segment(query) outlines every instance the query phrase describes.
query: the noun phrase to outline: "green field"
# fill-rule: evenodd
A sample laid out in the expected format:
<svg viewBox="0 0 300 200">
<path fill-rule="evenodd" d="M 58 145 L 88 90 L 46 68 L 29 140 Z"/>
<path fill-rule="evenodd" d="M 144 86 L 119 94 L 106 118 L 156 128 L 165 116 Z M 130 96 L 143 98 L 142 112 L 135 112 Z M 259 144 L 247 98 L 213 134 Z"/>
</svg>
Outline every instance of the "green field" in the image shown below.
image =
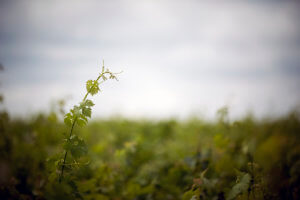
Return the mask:
<svg viewBox="0 0 300 200">
<path fill-rule="evenodd" d="M 97 0 L 0 0 L 0 200 L 300 200 L 300 0 L 225 1 L 177 0 L 115 0 L 111 1 Z"/>
<path fill-rule="evenodd" d="M 117 200 L 128 199 L 137 200 L 182 199 L 186 200 L 209 199 L 299 199 L 300 183 L 300 150 L 299 139 L 300 127 L 299 114 L 296 112 L 278 119 L 258 120 L 250 116 L 234 121 L 227 120 L 226 112 L 219 113 L 219 117 L 214 121 L 192 118 L 188 120 L 132 120 L 121 118 L 102 119 L 91 121 L 85 128 L 75 127 L 74 134 L 82 138 L 86 142 L 76 142 L 77 149 L 71 150 L 67 159 L 64 177 L 60 184 L 58 180 L 61 162 L 64 154 L 63 141 L 69 131 L 69 127 L 63 125 L 59 112 L 32 116 L 28 119 L 11 119 L 5 111 L 1 112 L 0 136 L 0 176 L 1 186 L 0 199 L 96 199 L 110 199 Z M 75 160 L 80 153 L 80 158 Z"/>
</svg>

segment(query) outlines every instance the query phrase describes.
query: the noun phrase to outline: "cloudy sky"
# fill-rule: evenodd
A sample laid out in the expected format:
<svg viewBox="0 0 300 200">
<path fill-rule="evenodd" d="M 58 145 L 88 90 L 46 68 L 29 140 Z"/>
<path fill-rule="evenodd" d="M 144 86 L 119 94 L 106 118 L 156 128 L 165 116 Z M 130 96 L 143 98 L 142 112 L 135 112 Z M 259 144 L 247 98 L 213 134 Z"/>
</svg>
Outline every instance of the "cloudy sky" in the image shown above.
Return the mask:
<svg viewBox="0 0 300 200">
<path fill-rule="evenodd" d="M 300 4 L 295 1 L 210 1 L 189 0 L 153 1 L 134 0 L 122 1 L 22 1 L 0 0 L 0 62 L 6 69 L 0 73 L 0 91 L 5 97 L 5 107 L 12 115 L 17 116 L 49 109 L 51 102 L 63 98 L 68 98 L 67 108 L 81 100 L 84 93 L 85 81 L 97 77 L 103 58 L 107 67 L 112 71 L 124 71 L 119 76 L 120 82 L 109 81 L 103 84 L 101 94 L 93 98 L 95 102 L 94 116 L 105 117 L 118 114 L 128 117 L 186 117 L 192 115 L 213 116 L 218 108 L 228 104 L 232 116 L 240 116 L 251 111 L 257 116 L 276 116 L 284 114 L 299 105 L 300 95 Z"/>
</svg>

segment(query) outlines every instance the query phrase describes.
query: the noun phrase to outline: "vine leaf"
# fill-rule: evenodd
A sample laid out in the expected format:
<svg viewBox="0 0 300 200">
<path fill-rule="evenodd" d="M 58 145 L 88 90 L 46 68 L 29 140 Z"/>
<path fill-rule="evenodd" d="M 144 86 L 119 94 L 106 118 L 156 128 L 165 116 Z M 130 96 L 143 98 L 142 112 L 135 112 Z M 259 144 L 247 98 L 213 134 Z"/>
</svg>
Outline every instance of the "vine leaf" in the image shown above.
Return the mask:
<svg viewBox="0 0 300 200">
<path fill-rule="evenodd" d="M 77 124 L 81 127 L 84 127 L 87 123 L 87 121 L 86 120 L 82 118 L 78 118 L 77 120 Z"/>
<path fill-rule="evenodd" d="M 64 123 L 69 126 L 71 126 L 73 122 L 73 118 L 71 114 L 72 113 L 67 113 L 64 117 Z"/>
<path fill-rule="evenodd" d="M 91 116 L 91 108 L 87 107 L 84 107 L 82 110 L 83 115 L 90 118 Z"/>
<path fill-rule="evenodd" d="M 74 136 L 72 137 L 64 143 L 63 147 L 66 151 L 70 151 L 73 157 L 75 158 L 79 158 L 87 153 L 87 147 L 83 139 L 82 139 L 77 136 Z"/>
<path fill-rule="evenodd" d="M 95 105 L 91 100 L 87 99 L 85 102 L 84 100 L 84 104 L 89 107 L 91 107 Z"/>
<path fill-rule="evenodd" d="M 89 92 L 92 96 L 98 93 L 100 89 L 99 86 L 99 82 L 96 80 L 88 80 L 86 83 L 86 88 L 87 92 Z"/>
<path fill-rule="evenodd" d="M 91 118 L 92 111 L 91 107 L 95 105 L 91 100 L 87 99 L 88 95 L 93 95 L 97 94 L 100 90 L 99 85 L 108 79 L 104 74 L 109 74 L 109 79 L 117 79 L 114 73 L 110 72 L 107 68 L 105 72 L 104 64 L 103 63 L 102 71 L 96 80 L 88 80 L 86 83 L 86 88 L 87 92 L 84 97 L 82 101 L 79 105 L 75 105 L 64 117 L 64 123 L 69 126 L 71 126 L 69 137 L 66 141 L 63 147 L 65 149 L 64 158 L 62 159 L 61 172 L 59 178 L 60 184 L 63 178 L 63 173 L 65 168 L 68 152 L 70 151 L 73 157 L 76 164 L 78 164 L 76 160 L 87 152 L 87 148 L 83 140 L 78 138 L 77 136 L 72 135 L 74 126 L 77 123 L 81 127 L 85 126 L 88 122 L 88 118 Z M 101 83 L 99 80 L 102 78 Z"/>
</svg>

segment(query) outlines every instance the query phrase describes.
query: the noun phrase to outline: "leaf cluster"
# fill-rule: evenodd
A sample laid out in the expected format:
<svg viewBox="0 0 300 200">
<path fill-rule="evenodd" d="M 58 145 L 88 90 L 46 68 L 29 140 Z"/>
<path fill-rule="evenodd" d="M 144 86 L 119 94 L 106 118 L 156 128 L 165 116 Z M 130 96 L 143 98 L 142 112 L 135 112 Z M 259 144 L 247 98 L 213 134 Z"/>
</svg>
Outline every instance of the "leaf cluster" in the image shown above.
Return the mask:
<svg viewBox="0 0 300 200">
<path fill-rule="evenodd" d="M 103 63 L 102 70 L 97 79 L 93 80 L 88 80 L 86 83 L 86 93 L 82 101 L 78 105 L 74 105 L 72 109 L 64 116 L 64 123 L 71 128 L 69 136 L 65 141 L 63 145 L 65 151 L 63 160 L 61 164 L 60 176 L 59 181 L 61 181 L 63 176 L 64 170 L 65 169 L 68 152 L 72 152 L 71 153 L 76 164 L 78 159 L 83 156 L 87 152 L 87 148 L 83 140 L 76 136 L 72 135 L 75 124 L 79 125 L 81 127 L 85 126 L 88 122 L 88 119 L 91 118 L 92 112 L 92 107 L 95 105 L 92 100 L 88 99 L 87 98 L 89 94 L 93 96 L 93 95 L 97 94 L 100 90 L 100 84 L 104 82 L 109 79 L 113 79 L 117 80 L 116 75 L 107 69 L 106 70 Z"/>
<path fill-rule="evenodd" d="M 250 117 L 233 122 L 225 121 L 207 121 L 195 119 L 185 121 L 173 120 L 136 120 L 120 118 L 114 118 L 96 121 L 88 124 L 85 128 L 77 129 L 69 138 L 60 133 L 65 132 L 66 126 L 58 120 L 51 121 L 46 114 L 36 116 L 28 120 L 17 120 L 4 113 L 0 113 L 0 142 L 1 164 L 3 172 L 10 172 L 1 176 L 2 185 L 0 189 L 0 199 L 73 199 L 77 200 L 88 199 L 161 200 L 169 199 L 200 200 L 216 200 L 233 199 L 242 200 L 299 199 L 300 178 L 300 155 L 299 140 L 300 122 L 299 117 L 292 115 L 272 121 L 255 120 Z M 57 180 L 57 174 L 61 173 L 61 166 L 65 166 L 65 172 L 61 184 Z M 64 152 L 68 152 L 65 164 L 64 157 L 61 153 L 61 140 L 64 140 Z M 48 157 L 54 153 L 54 157 L 45 162 Z M 88 102 L 84 107 L 93 107 Z"/>
<path fill-rule="evenodd" d="M 69 140 L 66 140 L 63 146 L 64 150 L 67 151 L 71 152 L 72 156 L 75 158 L 79 158 L 86 154 L 87 152 L 87 148 L 86 144 L 83 139 L 78 137 L 77 135 L 72 135 Z"/>
<path fill-rule="evenodd" d="M 88 120 L 88 118 L 91 118 L 92 110 L 92 106 L 96 105 L 90 100 L 88 98 L 87 100 L 83 100 L 79 105 L 80 106 L 76 105 L 70 110 L 70 112 L 66 114 L 64 118 L 64 123 L 68 126 L 72 126 L 76 121 L 78 125 L 82 127 L 87 124 Z"/>
</svg>

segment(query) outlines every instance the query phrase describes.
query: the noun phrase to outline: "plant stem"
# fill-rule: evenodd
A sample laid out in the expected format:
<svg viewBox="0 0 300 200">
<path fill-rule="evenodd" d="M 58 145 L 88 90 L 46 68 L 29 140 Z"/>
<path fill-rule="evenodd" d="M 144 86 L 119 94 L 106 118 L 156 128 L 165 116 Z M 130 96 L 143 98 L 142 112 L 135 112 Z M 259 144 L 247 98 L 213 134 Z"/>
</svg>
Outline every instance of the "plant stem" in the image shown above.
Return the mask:
<svg viewBox="0 0 300 200">
<path fill-rule="evenodd" d="M 59 183 L 61 183 L 63 176 L 63 174 L 65 166 L 67 156 L 68 152 L 67 149 L 64 156 L 64 158 L 63 163 L 61 168 L 61 172 L 59 178 Z M 69 136 L 68 140 L 70 140 L 70 139 L 72 135 L 75 124 L 77 120 L 77 117 L 76 117 L 73 122 L 72 125 Z M 96 85 L 94 84 L 86 94 L 83 99 L 82 101 L 85 101 L 90 92 L 93 88 Z M 105 72 L 102 72 L 98 77 L 96 80 L 97 83 L 98 81 Z"/>
<path fill-rule="evenodd" d="M 59 179 L 59 183 L 61 183 L 63 177 L 64 167 L 65 169 L 65 164 L 68 152 L 67 149 L 64 156 L 64 160 L 62 166 L 60 175 Z M 68 140 L 70 140 L 70 138 L 71 138 L 74 127 L 77 120 L 77 118 L 75 118 L 75 120 L 73 122 L 70 132 Z"/>
<path fill-rule="evenodd" d="M 82 103 L 84 103 L 94 87 L 99 85 L 104 82 L 104 81 L 108 79 L 104 77 L 104 74 L 108 74 L 110 75 L 110 79 L 114 79 L 113 78 L 117 80 L 113 73 L 107 70 L 105 72 L 104 62 L 103 60 L 103 64 L 102 71 L 94 82 L 92 86 L 89 89 L 85 95 L 82 101 Z M 63 175 L 66 163 L 67 156 L 68 154 L 68 150 L 66 150 L 65 153 L 62 166 L 61 168 L 61 172 L 59 176 L 59 182 L 60 184 L 63 178 Z M 77 117 L 75 117 L 71 127 L 69 136 L 68 141 L 69 142 L 71 138 L 73 131 L 75 125 L 77 121 Z M 101 77 L 103 77 L 103 80 L 100 82 L 98 82 Z M 98 89 L 100 90 L 99 87 Z"/>
</svg>

